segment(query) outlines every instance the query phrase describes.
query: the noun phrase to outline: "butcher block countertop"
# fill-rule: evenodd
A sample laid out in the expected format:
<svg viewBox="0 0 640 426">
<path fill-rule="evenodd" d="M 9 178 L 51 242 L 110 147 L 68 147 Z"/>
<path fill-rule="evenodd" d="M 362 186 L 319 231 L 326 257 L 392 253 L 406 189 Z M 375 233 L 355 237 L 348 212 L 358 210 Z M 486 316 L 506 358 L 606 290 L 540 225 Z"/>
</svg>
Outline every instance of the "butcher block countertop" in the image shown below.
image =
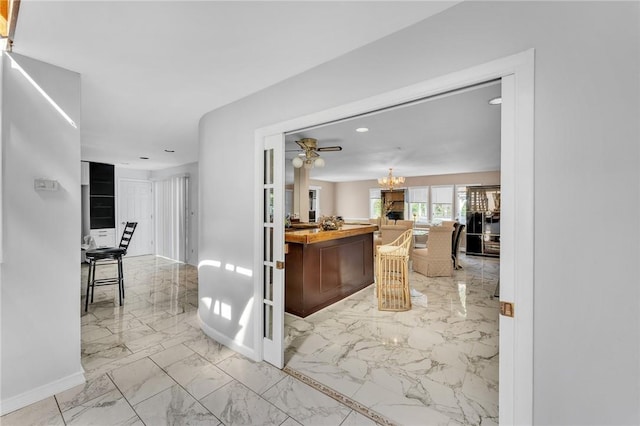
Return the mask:
<svg viewBox="0 0 640 426">
<path fill-rule="evenodd" d="M 311 244 L 326 241 L 338 239 L 375 232 L 377 229 L 377 225 L 343 225 L 341 229 L 335 230 L 329 230 L 325 231 L 317 228 L 315 229 L 305 229 L 289 231 L 285 231 L 285 242 L 288 243 Z"/>
</svg>

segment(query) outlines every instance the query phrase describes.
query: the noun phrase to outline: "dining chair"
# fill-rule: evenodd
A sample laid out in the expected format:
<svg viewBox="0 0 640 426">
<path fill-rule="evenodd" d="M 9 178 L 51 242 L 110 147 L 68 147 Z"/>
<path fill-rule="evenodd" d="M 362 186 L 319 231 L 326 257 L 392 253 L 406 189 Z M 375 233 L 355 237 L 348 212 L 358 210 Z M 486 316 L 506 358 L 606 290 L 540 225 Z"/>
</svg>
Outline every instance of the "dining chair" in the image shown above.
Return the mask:
<svg viewBox="0 0 640 426">
<path fill-rule="evenodd" d="M 126 224 L 118 247 L 99 248 L 86 251 L 86 258 L 89 262 L 89 268 L 87 280 L 87 289 L 85 297 L 85 313 L 88 309 L 89 299 L 90 297 L 93 304 L 95 286 L 110 285 L 118 284 L 119 290 L 119 302 L 121 307 L 125 296 L 124 283 L 124 277 L 122 259 L 126 254 L 134 232 L 137 226 L 137 222 L 127 222 Z M 117 265 L 117 277 L 96 279 L 96 264 L 113 264 L 114 260 Z"/>
<path fill-rule="evenodd" d="M 378 309 L 386 311 L 405 311 L 411 309 L 411 300 L 409 284 L 409 259 L 413 238 L 412 229 L 407 229 L 397 239 L 388 244 L 384 244 L 377 247 L 376 262 L 376 290 L 378 301 Z"/>
<path fill-rule="evenodd" d="M 452 251 L 453 269 L 463 269 L 459 262 L 458 256 L 459 252 L 459 248 L 461 237 L 465 228 L 465 224 L 458 224 L 453 234 L 452 245 Z"/>
</svg>

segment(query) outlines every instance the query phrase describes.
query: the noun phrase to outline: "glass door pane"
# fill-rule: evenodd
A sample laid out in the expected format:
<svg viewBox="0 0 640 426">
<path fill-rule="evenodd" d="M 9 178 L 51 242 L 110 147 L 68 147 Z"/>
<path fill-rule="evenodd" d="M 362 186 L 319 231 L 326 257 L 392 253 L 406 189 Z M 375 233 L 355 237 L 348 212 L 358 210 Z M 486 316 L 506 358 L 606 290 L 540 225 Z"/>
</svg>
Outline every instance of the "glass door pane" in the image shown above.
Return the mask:
<svg viewBox="0 0 640 426">
<path fill-rule="evenodd" d="M 284 223 L 285 216 L 284 195 L 284 136 L 280 134 L 264 138 L 262 185 L 262 203 L 263 207 L 262 218 L 262 234 L 263 244 L 262 265 L 263 356 L 264 360 L 279 368 L 283 368 L 284 358 L 283 336 L 284 332 Z"/>
</svg>

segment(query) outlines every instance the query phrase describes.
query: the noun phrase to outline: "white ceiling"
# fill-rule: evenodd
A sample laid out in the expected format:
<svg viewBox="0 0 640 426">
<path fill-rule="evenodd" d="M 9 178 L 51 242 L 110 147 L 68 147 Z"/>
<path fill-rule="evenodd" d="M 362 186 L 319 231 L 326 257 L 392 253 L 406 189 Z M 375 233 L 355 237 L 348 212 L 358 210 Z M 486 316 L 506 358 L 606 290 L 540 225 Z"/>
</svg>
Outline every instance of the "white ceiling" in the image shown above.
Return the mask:
<svg viewBox="0 0 640 426">
<path fill-rule="evenodd" d="M 136 169 L 160 169 L 197 161 L 198 155 L 197 141 L 198 121 L 204 114 L 420 21 L 458 3 L 421 1 L 400 2 L 362 1 L 339 2 L 217 1 L 70 1 L 66 2 L 22 0 L 12 49 L 18 53 L 80 73 L 82 77 L 82 159 L 110 163 Z M 165 153 L 166 148 L 176 153 Z M 139 160 L 144 155 L 150 160 Z"/>
<path fill-rule="evenodd" d="M 310 178 L 319 180 L 341 182 L 374 179 L 388 175 L 388 168 L 393 168 L 394 176 L 420 176 L 500 170 L 500 106 L 489 105 L 488 100 L 501 96 L 501 85 L 497 81 L 408 105 L 290 134 L 285 137 L 287 182 L 293 182 L 293 169 L 290 160 L 301 151 L 295 141 L 307 137 L 318 139 L 318 147 L 341 146 L 343 151 L 319 153 L 325 160 L 325 167 L 311 169 Z M 355 128 L 365 127 L 370 130 L 365 133 L 357 133 Z"/>
</svg>

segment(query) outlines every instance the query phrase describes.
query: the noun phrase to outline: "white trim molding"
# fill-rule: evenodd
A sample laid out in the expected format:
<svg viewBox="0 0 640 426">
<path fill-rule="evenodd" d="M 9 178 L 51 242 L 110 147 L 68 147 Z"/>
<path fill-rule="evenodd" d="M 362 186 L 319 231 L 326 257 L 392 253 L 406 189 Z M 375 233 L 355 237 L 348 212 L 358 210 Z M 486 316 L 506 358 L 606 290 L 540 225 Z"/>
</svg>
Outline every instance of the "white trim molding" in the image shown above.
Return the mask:
<svg viewBox="0 0 640 426">
<path fill-rule="evenodd" d="M 4 415 L 37 402 L 74 387 L 86 383 L 85 375 L 83 370 L 50 383 L 38 387 L 10 398 L 0 401 L 0 415 Z"/>
</svg>

